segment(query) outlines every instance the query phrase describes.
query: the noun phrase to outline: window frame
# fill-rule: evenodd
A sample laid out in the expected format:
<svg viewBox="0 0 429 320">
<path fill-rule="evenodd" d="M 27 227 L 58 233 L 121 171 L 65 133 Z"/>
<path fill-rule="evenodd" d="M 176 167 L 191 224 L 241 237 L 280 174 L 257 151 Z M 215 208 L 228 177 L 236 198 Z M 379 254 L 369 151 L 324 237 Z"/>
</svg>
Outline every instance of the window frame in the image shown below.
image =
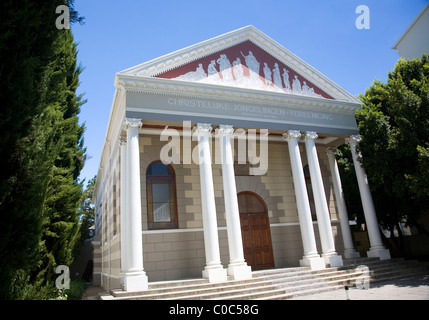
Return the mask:
<svg viewBox="0 0 429 320">
<path fill-rule="evenodd" d="M 163 163 L 159 159 L 149 164 L 146 170 L 146 191 L 147 213 L 147 220 L 148 230 L 175 229 L 179 229 L 178 219 L 177 198 L 176 181 L 176 177 L 174 169 L 171 165 L 167 165 Z M 153 195 L 152 188 L 153 184 L 156 184 L 156 181 L 166 182 L 165 184 L 168 184 L 169 188 L 169 197 L 170 217 L 170 221 L 162 221 L 158 222 L 154 221 L 153 203 Z M 169 175 L 149 175 L 148 173 L 152 165 L 157 163 L 162 163 L 162 165 L 166 166 L 168 170 Z M 163 184 L 165 183 L 157 183 L 159 184 Z"/>
</svg>

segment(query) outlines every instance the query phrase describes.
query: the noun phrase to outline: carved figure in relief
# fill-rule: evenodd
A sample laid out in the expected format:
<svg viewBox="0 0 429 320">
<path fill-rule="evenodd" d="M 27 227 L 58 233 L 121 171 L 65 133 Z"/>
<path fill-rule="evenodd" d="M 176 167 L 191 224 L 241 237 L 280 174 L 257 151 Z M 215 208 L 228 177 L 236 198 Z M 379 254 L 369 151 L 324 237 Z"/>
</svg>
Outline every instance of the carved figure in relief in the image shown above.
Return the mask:
<svg viewBox="0 0 429 320">
<path fill-rule="evenodd" d="M 289 71 L 285 68 L 283 68 L 283 79 L 285 86 L 285 90 L 288 92 L 290 92 L 291 89 L 289 79 Z"/>
<path fill-rule="evenodd" d="M 195 71 L 192 71 L 178 77 L 176 78 L 182 80 L 196 81 L 204 79 L 208 76 L 207 75 L 204 70 L 203 67 L 204 66 L 200 63 Z"/>
<path fill-rule="evenodd" d="M 246 56 L 240 51 L 241 54 L 245 59 L 246 66 L 252 71 L 251 73 L 251 77 L 253 77 L 257 79 L 259 79 L 260 64 L 256 59 L 253 54 L 252 51 L 249 51 L 249 54 Z M 252 73 L 253 71 L 253 75 Z"/>
<path fill-rule="evenodd" d="M 197 76 L 197 78 L 202 79 L 207 77 L 207 76 L 206 72 L 205 72 L 202 64 L 200 63 L 195 72 L 195 73 Z"/>
<path fill-rule="evenodd" d="M 237 80 L 243 77 L 244 73 L 243 72 L 243 68 L 241 63 L 241 59 L 239 58 L 237 58 L 233 63 L 233 72 L 236 80 Z"/>
<path fill-rule="evenodd" d="M 216 81 L 220 80 L 219 73 L 218 75 L 218 70 L 216 68 L 216 61 L 212 59 L 208 67 L 208 78 L 209 78 Z"/>
<path fill-rule="evenodd" d="M 273 81 L 275 86 L 279 88 L 283 88 L 282 84 L 282 80 L 281 79 L 279 67 L 278 63 L 275 63 L 273 71 Z"/>
<path fill-rule="evenodd" d="M 291 81 L 288 69 L 284 67 L 281 75 L 278 61 L 274 63 L 274 68 L 270 69 L 267 62 L 263 63 L 263 71 L 265 82 L 259 75 L 261 65 L 250 50 L 247 56 L 240 51 L 241 55 L 244 57 L 245 63 L 251 75 L 247 76 L 240 57 L 236 57 L 232 64 L 226 54 L 222 53 L 217 60 L 211 60 L 207 68 L 207 74 L 202 63 L 199 63 L 195 71 L 188 72 L 175 78 L 187 81 L 198 81 L 215 84 L 225 84 L 240 87 L 274 91 L 323 98 L 323 96 L 315 92 L 314 88 L 310 87 L 304 79 L 300 79 L 298 75 L 294 75 L 294 79 Z M 220 64 L 218 68 L 216 64 Z"/>
<path fill-rule="evenodd" d="M 265 79 L 265 83 L 270 86 L 273 84 L 272 81 L 272 74 L 271 70 L 268 66 L 267 63 L 264 62 L 264 68 L 263 68 Z"/>
<path fill-rule="evenodd" d="M 217 59 L 217 63 L 219 64 L 219 68 L 223 78 L 224 83 L 225 82 L 232 82 L 233 80 L 231 66 L 231 64 L 229 60 L 225 54 L 221 54 L 220 56 L 221 57 Z"/>
<path fill-rule="evenodd" d="M 311 96 L 322 97 L 322 96 L 314 92 L 314 88 L 308 86 L 306 82 L 307 81 L 303 81 L 302 92 L 303 95 Z"/>
<path fill-rule="evenodd" d="M 314 94 L 314 89 L 309 87 L 306 82 L 307 81 L 303 81 L 302 92 L 304 95 L 307 94 L 311 94 L 312 91 Z"/>
<path fill-rule="evenodd" d="M 292 85 L 292 89 L 294 94 L 301 94 L 302 90 L 301 88 L 301 84 L 299 80 L 297 75 L 295 75 L 294 78 Z"/>
</svg>

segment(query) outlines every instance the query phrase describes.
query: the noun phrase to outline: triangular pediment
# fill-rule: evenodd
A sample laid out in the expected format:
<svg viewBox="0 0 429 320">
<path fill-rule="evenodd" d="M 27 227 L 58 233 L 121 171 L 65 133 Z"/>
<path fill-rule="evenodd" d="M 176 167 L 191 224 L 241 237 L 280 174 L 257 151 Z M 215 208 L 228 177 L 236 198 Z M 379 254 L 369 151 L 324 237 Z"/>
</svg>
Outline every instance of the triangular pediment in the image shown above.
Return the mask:
<svg viewBox="0 0 429 320">
<path fill-rule="evenodd" d="M 155 77 L 230 86 L 293 94 L 318 97 L 322 98 L 333 99 L 330 95 L 323 91 L 301 75 L 250 41 L 249 40 L 239 44 L 163 73 Z"/>
<path fill-rule="evenodd" d="M 296 95 L 307 96 L 324 99 L 329 99 L 358 102 L 356 98 L 343 89 L 305 62 L 252 26 L 246 27 L 183 49 L 123 71 L 118 74 L 146 77 L 152 77 L 177 80 L 187 82 L 207 83 L 208 84 L 260 90 L 290 95 Z"/>
</svg>

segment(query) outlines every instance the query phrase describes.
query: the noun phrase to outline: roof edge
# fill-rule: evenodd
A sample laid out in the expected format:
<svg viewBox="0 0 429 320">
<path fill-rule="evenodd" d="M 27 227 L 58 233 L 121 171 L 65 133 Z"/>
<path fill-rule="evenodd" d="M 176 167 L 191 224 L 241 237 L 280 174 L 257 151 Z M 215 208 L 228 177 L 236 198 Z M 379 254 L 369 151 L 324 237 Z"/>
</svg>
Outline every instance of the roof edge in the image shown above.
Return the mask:
<svg viewBox="0 0 429 320">
<path fill-rule="evenodd" d="M 397 47 L 398 45 L 403 39 L 406 35 L 416 23 L 427 9 L 429 8 L 429 2 L 426 3 L 426 4 L 419 12 L 414 18 L 411 22 L 407 27 L 396 41 L 392 46 L 391 49 L 397 50 Z"/>
</svg>

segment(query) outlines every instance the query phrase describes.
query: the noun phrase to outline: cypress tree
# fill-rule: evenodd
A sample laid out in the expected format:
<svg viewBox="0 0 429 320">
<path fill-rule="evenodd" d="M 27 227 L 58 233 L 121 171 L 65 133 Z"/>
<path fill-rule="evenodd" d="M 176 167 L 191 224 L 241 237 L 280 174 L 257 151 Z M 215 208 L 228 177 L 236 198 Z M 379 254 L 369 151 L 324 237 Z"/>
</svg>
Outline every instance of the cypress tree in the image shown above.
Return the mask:
<svg viewBox="0 0 429 320">
<path fill-rule="evenodd" d="M 39 272 L 45 273 L 43 267 L 47 269 L 46 281 L 52 280 L 54 276 L 53 271 L 55 266 L 61 264 L 69 266 L 73 260 L 73 250 L 80 236 L 78 211 L 82 194 L 83 185 L 79 182 L 78 177 L 83 166 L 84 153 L 83 142 L 84 125 L 78 125 L 78 115 L 80 111 L 80 107 L 83 103 L 80 96 L 75 95 L 78 84 L 78 77 L 82 70 L 76 63 L 76 46 L 73 42 L 73 36 L 69 30 L 65 30 L 59 37 L 57 44 L 57 58 L 51 65 L 52 74 L 50 78 L 54 88 L 60 86 L 59 90 L 52 90 L 51 98 L 53 103 L 59 110 L 59 117 L 56 122 L 56 129 L 53 137 L 56 147 L 54 151 L 54 162 L 49 175 L 49 182 L 42 214 L 45 218 L 41 246 L 41 250 L 47 252 L 44 263 L 39 264 Z M 54 97 L 56 92 L 58 96 Z"/>
<path fill-rule="evenodd" d="M 53 116 L 53 110 L 45 109 L 41 101 L 45 71 L 53 56 L 53 45 L 58 35 L 59 30 L 55 28 L 55 8 L 63 1 L 5 1 L 0 2 L 0 77 L 1 81 L 0 92 L 2 106 L 0 110 L 0 129 L 2 133 L 0 140 L 0 208 L 3 229 L 0 235 L 0 298 L 13 298 L 11 291 L 12 286 L 28 278 L 28 270 L 37 262 L 34 253 L 38 249 L 43 219 L 40 214 L 44 199 L 47 182 L 47 175 L 51 162 L 48 157 L 47 149 L 49 132 L 41 131 L 39 125 L 43 118 L 47 119 Z"/>
<path fill-rule="evenodd" d="M 2 133 L 0 141 L 0 213 L 3 229 L 0 235 L 0 299 L 41 298 L 40 292 L 49 292 L 57 259 L 62 264 L 68 264 L 71 258 L 69 253 L 78 232 L 76 221 L 77 200 L 80 196 L 81 188 L 77 178 L 83 165 L 83 126 L 78 125 L 78 115 L 82 102 L 75 92 L 78 85 L 78 76 L 81 71 L 76 65 L 76 50 L 70 30 L 58 30 L 55 25 L 57 6 L 66 4 L 71 5 L 73 1 L 58 0 L 42 1 L 32 0 L 16 1 L 7 0 L 0 2 L 0 93 L 2 104 L 0 111 L 0 129 Z M 71 18 L 80 21 L 74 10 Z"/>
</svg>

